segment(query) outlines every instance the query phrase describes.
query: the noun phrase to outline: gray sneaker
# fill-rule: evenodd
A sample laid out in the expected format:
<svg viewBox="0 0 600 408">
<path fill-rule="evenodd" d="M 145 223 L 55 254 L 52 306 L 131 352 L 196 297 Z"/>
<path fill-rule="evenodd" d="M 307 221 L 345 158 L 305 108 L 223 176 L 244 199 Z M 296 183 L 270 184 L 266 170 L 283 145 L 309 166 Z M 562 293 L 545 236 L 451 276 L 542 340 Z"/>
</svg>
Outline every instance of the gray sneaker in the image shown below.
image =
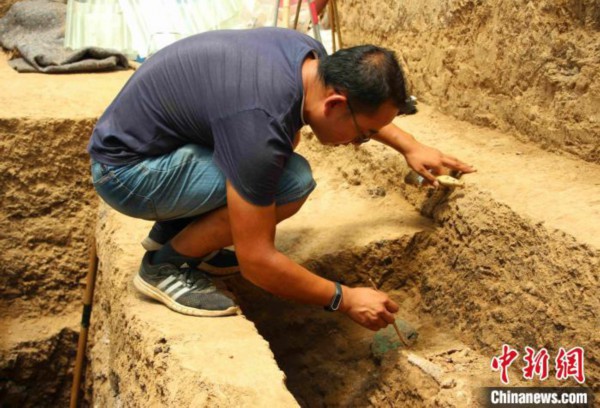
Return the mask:
<svg viewBox="0 0 600 408">
<path fill-rule="evenodd" d="M 232 299 L 217 289 L 205 273 L 195 268 L 190 267 L 185 264 L 178 268 L 174 265 L 166 263 L 152 265 L 150 261 L 152 252 L 147 252 L 144 257 L 139 271 L 134 278 L 134 286 L 142 293 L 161 302 L 173 310 L 186 315 L 210 317 L 232 315 L 239 313 L 239 308 Z"/>
</svg>

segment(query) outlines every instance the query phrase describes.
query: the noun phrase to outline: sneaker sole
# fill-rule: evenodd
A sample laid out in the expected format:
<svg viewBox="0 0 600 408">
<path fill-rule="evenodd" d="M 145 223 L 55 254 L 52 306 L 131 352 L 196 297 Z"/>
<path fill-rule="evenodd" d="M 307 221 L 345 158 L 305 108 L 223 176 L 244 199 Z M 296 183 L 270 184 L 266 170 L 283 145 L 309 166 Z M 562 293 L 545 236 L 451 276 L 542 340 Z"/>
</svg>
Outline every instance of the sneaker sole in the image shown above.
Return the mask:
<svg viewBox="0 0 600 408">
<path fill-rule="evenodd" d="M 182 305 L 178 303 L 153 286 L 144 281 L 138 274 L 136 274 L 133 281 L 134 285 L 141 293 L 162 303 L 171 309 L 179 313 L 187 315 L 203 317 L 214 317 L 234 315 L 238 314 L 240 310 L 238 306 L 233 306 L 225 310 L 220 310 L 218 311 L 193 308 Z"/>
</svg>

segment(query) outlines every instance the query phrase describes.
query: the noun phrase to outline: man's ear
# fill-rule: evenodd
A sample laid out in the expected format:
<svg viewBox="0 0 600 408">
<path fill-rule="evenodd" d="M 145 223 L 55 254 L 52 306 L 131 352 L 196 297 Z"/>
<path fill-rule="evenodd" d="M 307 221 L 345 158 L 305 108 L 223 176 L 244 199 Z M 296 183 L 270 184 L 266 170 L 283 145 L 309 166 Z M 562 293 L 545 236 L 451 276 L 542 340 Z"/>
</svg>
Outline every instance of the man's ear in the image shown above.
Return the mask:
<svg viewBox="0 0 600 408">
<path fill-rule="evenodd" d="M 326 98 L 324 102 L 324 116 L 330 116 L 332 112 L 333 112 L 341 108 L 345 109 L 347 105 L 347 100 L 346 96 L 338 93 L 330 93 Z"/>
</svg>

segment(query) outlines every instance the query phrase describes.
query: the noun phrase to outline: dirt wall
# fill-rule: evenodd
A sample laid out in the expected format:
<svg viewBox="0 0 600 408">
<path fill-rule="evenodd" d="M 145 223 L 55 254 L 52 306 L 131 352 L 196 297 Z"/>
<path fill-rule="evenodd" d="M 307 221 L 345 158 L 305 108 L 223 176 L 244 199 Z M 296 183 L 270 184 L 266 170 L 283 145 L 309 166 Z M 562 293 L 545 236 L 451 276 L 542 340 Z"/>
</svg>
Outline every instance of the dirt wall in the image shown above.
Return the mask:
<svg viewBox="0 0 600 408">
<path fill-rule="evenodd" d="M 446 0 L 405 1 L 395 0 L 344 0 L 339 3 L 345 46 L 367 43 L 379 44 L 394 50 L 402 57 L 408 69 L 413 94 L 422 100 L 460 119 L 514 133 L 551 150 L 557 149 L 571 152 L 588 161 L 600 163 L 600 83 L 594 80 L 600 73 L 600 2 L 593 0 L 549 0 L 524 2 L 505 0 L 490 2 L 475 0 L 450 1 Z"/>
<path fill-rule="evenodd" d="M 21 315 L 43 315 L 58 314 L 71 307 L 79 298 L 81 284 L 87 270 L 88 256 L 88 238 L 95 221 L 94 209 L 97 204 L 89 174 L 89 157 L 84 149 L 93 125 L 92 120 L 82 121 L 60 120 L 37 121 L 2 119 L 0 123 L 0 192 L 0 206 L 1 210 L 0 229 L 0 317 L 10 312 L 10 316 Z"/>
<path fill-rule="evenodd" d="M 89 158 L 85 149 L 94 121 L 11 119 L 0 119 L 0 249 L 0 330 L 3 334 L 0 347 L 0 406 L 62 406 L 68 401 L 74 355 L 76 349 L 77 323 L 80 316 L 82 287 L 88 266 L 89 237 L 96 221 L 95 209 L 97 204 L 89 174 Z"/>
</svg>

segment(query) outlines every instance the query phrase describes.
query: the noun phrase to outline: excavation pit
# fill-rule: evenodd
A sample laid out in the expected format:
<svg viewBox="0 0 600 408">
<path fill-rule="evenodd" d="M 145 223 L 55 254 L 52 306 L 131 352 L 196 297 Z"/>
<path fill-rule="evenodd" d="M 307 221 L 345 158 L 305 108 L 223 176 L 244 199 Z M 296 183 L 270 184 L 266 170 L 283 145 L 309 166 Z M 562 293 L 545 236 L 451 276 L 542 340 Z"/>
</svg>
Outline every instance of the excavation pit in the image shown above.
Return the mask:
<svg viewBox="0 0 600 408">
<path fill-rule="evenodd" d="M 200 319 L 179 315 L 136 293 L 130 282 L 143 253 L 139 243 L 151 224 L 119 215 L 101 203 L 97 230 L 100 265 L 90 342 L 86 389 L 89 404 L 115 405 L 126 399 L 136 405 L 180 403 L 260 404 L 278 400 L 281 406 L 341 406 L 471 406 L 481 386 L 498 385 L 498 374 L 490 371 L 490 358 L 498 354 L 502 344 L 544 346 L 553 354 L 558 346 L 586 348 L 586 379 L 597 394 L 597 328 L 598 251 L 588 239 L 595 226 L 574 231 L 577 237 L 553 228 L 561 219 L 540 220 L 536 214 L 517 214 L 514 203 L 503 204 L 503 191 L 488 192 L 486 175 L 466 175 L 467 189 L 450 193 L 417 188 L 401 183 L 407 170 L 399 154 L 381 146 L 323 148 L 306 132 L 300 152 L 311 161 L 318 187 L 300 213 L 280 225 L 277 238 L 278 248 L 316 273 L 352 285 L 369 286 L 370 277 L 402 307 L 398 315 L 416 328 L 420 336 L 414 347 L 394 350 L 377 359 L 370 350 L 374 333 L 361 328 L 342 315 L 276 299 L 239 278 L 227 282 L 239 298 L 245 316 L 222 319 Z M 41 322 L 54 328 L 58 341 L 45 341 L 47 355 L 58 357 L 60 364 L 42 361 L 43 366 L 58 369 L 42 378 L 4 371 L 11 378 L 24 380 L 4 402 L 34 406 L 36 401 L 63 401 L 67 394 L 79 306 L 74 302 L 64 309 L 65 319 L 52 320 L 38 309 L 27 313 L 32 320 L 3 320 L 6 328 L 26 337 L 28 332 L 14 330 L 20 325 L 40 327 Z M 30 390 L 44 378 L 59 380 L 58 386 L 46 382 L 42 394 L 26 400 L 15 396 L 24 390 Z M 512 384 L 527 385 L 517 370 L 511 370 Z M 205 391 L 198 394 L 182 392 L 193 384 Z M 79 243 L 82 258 L 86 251 L 86 241 Z M 418 119 L 403 125 L 420 127 Z M 88 170 L 84 159 L 80 165 L 82 174 Z M 553 380 L 535 384 L 562 385 Z M 83 279 L 84 264 L 78 278 Z"/>
<path fill-rule="evenodd" d="M 281 224 L 277 238 L 280 247 L 311 270 L 330 279 L 343 281 L 352 286 L 369 286 L 371 278 L 400 305 L 399 317 L 413 325 L 420 334 L 417 343 L 409 348 L 401 347 L 380 357 L 374 356 L 371 349 L 374 333 L 358 326 L 345 317 L 278 299 L 240 281 L 232 282 L 244 312 L 268 341 L 280 366 L 286 374 L 288 387 L 301 406 L 478 406 L 482 387 L 499 386 L 499 375 L 490 369 L 491 358 L 500 353 L 502 345 L 545 347 L 553 354 L 559 348 L 579 344 L 586 349 L 588 382 L 596 393 L 598 371 L 595 348 L 598 344 L 596 306 L 598 251 L 561 232 L 547 230 L 538 222 L 518 214 L 479 188 L 476 178 L 468 175 L 463 180 L 471 185 L 463 191 L 417 189 L 400 183 L 407 169 L 396 153 L 384 148 L 324 148 L 309 140 L 305 142 L 302 152 L 311 161 L 319 186 L 297 217 Z M 364 199 L 388 220 L 396 219 L 392 234 L 376 238 L 380 225 L 363 212 L 354 210 Z M 564 382 L 551 378 L 545 381 L 525 381 L 520 370 L 512 370 L 511 385 L 565 386 Z M 337 216 L 347 220 L 343 228 L 327 221 Z M 329 214 L 319 213 L 317 202 L 324 202 Z M 389 206 L 383 204 L 382 196 L 398 201 Z M 406 199 L 414 205 L 406 208 Z M 344 194 L 354 198 L 348 202 Z"/>
</svg>

